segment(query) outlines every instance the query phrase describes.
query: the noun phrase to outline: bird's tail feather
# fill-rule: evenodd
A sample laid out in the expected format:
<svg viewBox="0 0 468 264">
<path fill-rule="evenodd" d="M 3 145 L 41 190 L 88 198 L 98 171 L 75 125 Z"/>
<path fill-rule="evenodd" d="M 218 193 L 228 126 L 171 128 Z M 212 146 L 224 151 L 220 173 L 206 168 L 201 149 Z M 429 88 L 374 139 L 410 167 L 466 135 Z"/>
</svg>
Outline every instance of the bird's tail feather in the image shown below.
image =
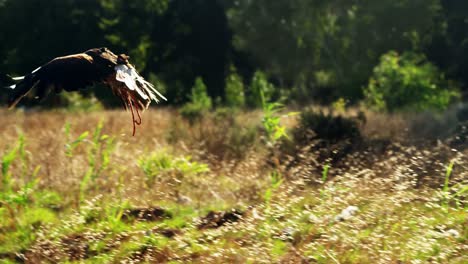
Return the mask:
<svg viewBox="0 0 468 264">
<path fill-rule="evenodd" d="M 24 78 L 25 77 L 11 77 L 10 75 L 2 73 L 0 73 L 0 87 L 8 87 L 10 88 L 14 86 L 15 84 L 16 83 Z"/>
<path fill-rule="evenodd" d="M 15 85 L 11 85 L 12 90 L 8 100 L 8 108 L 12 108 L 25 96 L 34 88 L 41 82 L 37 80 L 34 80 L 33 76 L 28 76 L 24 78 L 23 77 L 22 81 Z"/>
</svg>

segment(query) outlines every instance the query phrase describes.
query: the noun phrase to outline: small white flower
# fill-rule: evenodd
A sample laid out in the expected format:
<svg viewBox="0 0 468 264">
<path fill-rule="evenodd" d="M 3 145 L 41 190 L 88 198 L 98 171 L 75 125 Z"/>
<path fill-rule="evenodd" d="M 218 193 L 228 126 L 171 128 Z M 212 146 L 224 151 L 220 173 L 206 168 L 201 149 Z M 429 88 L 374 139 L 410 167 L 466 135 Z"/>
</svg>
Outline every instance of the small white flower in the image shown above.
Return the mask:
<svg viewBox="0 0 468 264">
<path fill-rule="evenodd" d="M 335 217 L 335 220 L 338 221 L 344 221 L 349 219 L 356 214 L 359 210 L 359 208 L 355 206 L 348 206 L 347 208 L 343 209 L 341 213 Z"/>
<path fill-rule="evenodd" d="M 452 237 L 457 238 L 461 235 L 460 234 L 457 230 L 453 229 L 450 229 L 446 231 L 445 230 L 444 235 L 447 237 Z"/>
<path fill-rule="evenodd" d="M 253 207 L 252 212 L 252 217 L 255 219 L 262 220 L 266 219 L 264 217 L 260 216 L 260 215 L 255 207 L 254 209 Z"/>
<path fill-rule="evenodd" d="M 319 223 L 321 222 L 320 218 L 319 218 L 315 215 L 311 213 L 308 217 L 308 221 L 311 223 Z"/>
</svg>

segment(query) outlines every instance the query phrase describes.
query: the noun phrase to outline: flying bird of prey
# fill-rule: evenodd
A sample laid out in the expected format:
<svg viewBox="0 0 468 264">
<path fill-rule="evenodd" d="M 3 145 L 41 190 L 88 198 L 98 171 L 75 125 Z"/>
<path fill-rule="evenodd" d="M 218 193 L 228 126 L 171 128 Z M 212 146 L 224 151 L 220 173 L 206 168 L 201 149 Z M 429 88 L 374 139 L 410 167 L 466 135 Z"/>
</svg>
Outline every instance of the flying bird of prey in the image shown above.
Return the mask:
<svg viewBox="0 0 468 264">
<path fill-rule="evenodd" d="M 115 95 L 121 98 L 126 110 L 130 110 L 132 114 L 133 126 L 133 135 L 135 135 L 136 125 L 141 125 L 141 113 L 148 108 L 151 101 L 159 102 L 159 98 L 167 100 L 153 85 L 145 80 L 128 61 L 129 57 L 124 54 L 117 55 L 106 48 L 96 48 L 80 53 L 56 58 L 36 69 L 26 76 L 11 78 L 11 81 L 19 83 L 9 86 L 12 90 L 8 103 L 9 108 L 13 107 L 25 96 L 31 91 L 35 91 L 34 97 L 38 99 L 44 98 L 49 92 L 54 91 L 58 93 L 64 90 L 68 92 L 78 90 L 97 83 L 102 83 L 110 87 Z"/>
</svg>

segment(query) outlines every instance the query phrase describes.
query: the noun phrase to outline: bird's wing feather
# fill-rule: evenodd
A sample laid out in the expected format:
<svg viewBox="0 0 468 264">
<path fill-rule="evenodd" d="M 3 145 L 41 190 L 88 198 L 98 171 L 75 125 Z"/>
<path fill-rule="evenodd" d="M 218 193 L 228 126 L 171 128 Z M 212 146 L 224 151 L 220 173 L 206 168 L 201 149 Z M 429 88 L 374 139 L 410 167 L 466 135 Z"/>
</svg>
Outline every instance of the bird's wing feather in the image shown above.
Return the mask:
<svg viewBox="0 0 468 264">
<path fill-rule="evenodd" d="M 36 74 L 39 78 L 44 80 L 57 86 L 63 87 L 67 91 L 74 91 L 85 88 L 87 86 L 99 81 L 102 79 L 102 74 L 99 70 L 92 57 L 85 54 L 78 54 L 56 58 L 41 68 Z"/>
<path fill-rule="evenodd" d="M 36 69 L 32 72 L 24 77 L 20 83 L 10 87 L 13 89 L 9 99 L 9 107 L 13 107 L 15 105 L 27 94 L 34 88 L 35 88 L 36 97 L 42 98 L 52 90 L 60 92 L 62 88 L 68 91 L 75 91 L 99 81 L 100 79 L 100 74 L 95 65 L 91 56 L 84 54 L 76 54 L 68 56 L 56 58 L 44 65 Z"/>
</svg>

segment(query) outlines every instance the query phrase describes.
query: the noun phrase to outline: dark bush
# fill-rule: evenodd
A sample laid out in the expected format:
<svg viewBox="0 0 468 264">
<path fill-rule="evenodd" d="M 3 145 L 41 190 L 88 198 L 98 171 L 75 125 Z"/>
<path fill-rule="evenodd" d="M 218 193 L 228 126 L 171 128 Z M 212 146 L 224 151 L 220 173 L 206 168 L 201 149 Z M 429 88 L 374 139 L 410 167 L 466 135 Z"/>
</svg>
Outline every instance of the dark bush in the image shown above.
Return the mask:
<svg viewBox="0 0 468 264">
<path fill-rule="evenodd" d="M 316 138 L 331 141 L 337 141 L 347 139 L 360 138 L 359 124 L 358 124 L 357 120 L 350 118 L 346 118 L 339 115 L 335 116 L 331 114 L 326 114 L 322 111 L 315 111 L 310 109 L 302 112 L 300 119 L 300 125 L 294 133 L 295 139 L 300 141 L 309 138 Z"/>
</svg>

